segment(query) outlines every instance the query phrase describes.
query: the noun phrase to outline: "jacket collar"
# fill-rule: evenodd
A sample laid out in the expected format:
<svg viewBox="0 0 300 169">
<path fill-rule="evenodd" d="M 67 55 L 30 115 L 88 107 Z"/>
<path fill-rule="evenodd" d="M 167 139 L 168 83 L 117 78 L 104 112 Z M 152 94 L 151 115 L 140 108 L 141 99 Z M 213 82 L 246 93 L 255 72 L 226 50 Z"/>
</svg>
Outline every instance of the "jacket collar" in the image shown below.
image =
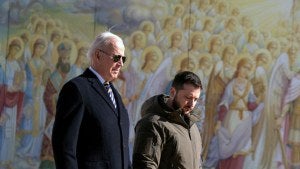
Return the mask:
<svg viewBox="0 0 300 169">
<path fill-rule="evenodd" d="M 196 122 L 200 120 L 193 114 L 193 110 L 190 114 L 183 116 L 182 113 L 181 109 L 177 110 L 171 109 L 173 108 L 168 107 L 166 103 L 169 98 L 169 96 L 162 94 L 160 95 L 158 95 L 151 98 L 145 102 L 142 108 L 142 114 L 154 113 L 164 117 L 173 122 L 181 125 L 187 128 L 189 128 Z"/>
</svg>

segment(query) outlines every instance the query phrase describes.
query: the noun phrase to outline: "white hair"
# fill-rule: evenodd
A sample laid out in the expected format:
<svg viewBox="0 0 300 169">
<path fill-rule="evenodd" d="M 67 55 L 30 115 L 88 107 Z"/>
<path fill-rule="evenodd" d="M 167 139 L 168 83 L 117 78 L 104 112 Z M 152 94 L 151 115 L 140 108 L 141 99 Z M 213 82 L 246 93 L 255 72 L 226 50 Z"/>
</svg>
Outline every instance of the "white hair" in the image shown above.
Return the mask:
<svg viewBox="0 0 300 169">
<path fill-rule="evenodd" d="M 114 45 L 120 48 L 125 48 L 123 41 L 119 36 L 112 33 L 108 31 L 106 31 L 96 36 L 96 37 L 94 41 L 92 42 L 91 46 L 88 51 L 87 54 L 87 56 L 91 59 L 96 50 L 102 47 L 108 47 L 110 45 Z"/>
</svg>

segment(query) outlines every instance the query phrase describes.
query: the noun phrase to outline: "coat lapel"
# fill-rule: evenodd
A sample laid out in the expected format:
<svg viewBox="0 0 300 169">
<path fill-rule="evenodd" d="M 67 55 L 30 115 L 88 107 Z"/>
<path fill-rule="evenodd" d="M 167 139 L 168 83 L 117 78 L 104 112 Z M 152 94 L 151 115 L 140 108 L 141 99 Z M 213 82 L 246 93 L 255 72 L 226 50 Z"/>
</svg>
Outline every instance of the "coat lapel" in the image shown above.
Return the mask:
<svg viewBox="0 0 300 169">
<path fill-rule="evenodd" d="M 120 100 L 116 99 L 117 106 L 117 109 L 115 108 L 106 90 L 103 85 L 104 84 L 101 84 L 99 80 L 95 74 L 91 71 L 88 69 L 87 68 L 83 74 L 83 76 L 87 77 L 90 82 L 92 87 L 95 91 L 95 92 L 101 96 L 110 107 L 113 111 L 116 116 L 118 116 L 118 114 L 117 110 L 118 109 L 119 105 L 118 103 L 119 101 Z M 115 96 L 116 96 L 114 87 L 113 90 Z"/>
</svg>

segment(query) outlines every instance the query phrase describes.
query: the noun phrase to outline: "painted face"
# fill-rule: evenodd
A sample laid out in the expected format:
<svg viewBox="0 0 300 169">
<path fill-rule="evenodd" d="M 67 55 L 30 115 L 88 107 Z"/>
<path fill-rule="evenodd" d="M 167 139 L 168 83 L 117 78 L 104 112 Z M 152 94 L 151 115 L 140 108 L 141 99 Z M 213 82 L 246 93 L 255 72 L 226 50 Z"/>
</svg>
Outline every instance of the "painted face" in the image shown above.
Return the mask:
<svg viewBox="0 0 300 169">
<path fill-rule="evenodd" d="M 70 57 L 68 56 L 62 56 L 61 58 L 61 62 L 60 67 L 62 72 L 67 73 L 70 71 L 71 64 L 70 61 Z"/>
<path fill-rule="evenodd" d="M 84 49 L 86 48 L 80 50 L 80 54 L 78 55 L 78 59 L 81 67 L 83 68 L 87 68 L 88 67 L 90 62 L 89 58 L 88 56 L 87 58 L 85 53 L 88 52 Z"/>
<path fill-rule="evenodd" d="M 185 21 L 185 23 L 186 27 L 190 27 L 192 25 L 193 21 L 191 17 L 188 17 Z"/>
<path fill-rule="evenodd" d="M 240 13 L 240 12 L 238 8 L 234 8 L 232 11 L 232 15 L 234 16 L 238 16 Z"/>
<path fill-rule="evenodd" d="M 63 60 L 70 59 L 71 49 L 72 51 L 72 46 L 69 44 L 65 43 L 63 48 L 59 49 L 58 52 L 61 58 L 62 56 Z"/>
<path fill-rule="evenodd" d="M 237 25 L 237 24 L 236 20 L 232 19 L 231 19 L 228 24 L 228 28 L 233 31 L 236 29 Z"/>
<path fill-rule="evenodd" d="M 71 61 L 70 59 L 71 49 L 72 48 L 70 44 L 65 43 L 63 47 L 58 50 L 59 55 L 59 59 L 58 63 L 60 66 L 60 70 L 64 73 L 68 73 L 70 71 Z"/>
<path fill-rule="evenodd" d="M 200 95 L 201 91 L 201 89 L 200 88 L 196 88 L 191 84 L 184 84 L 183 87 L 183 89 L 176 91 L 176 89 L 172 88 L 171 91 L 171 95 L 174 95 L 172 105 L 175 110 L 179 109 L 183 109 L 182 110 L 184 114 L 188 114 L 193 110 Z"/>
<path fill-rule="evenodd" d="M 53 40 L 55 42 L 59 42 L 61 39 L 61 35 L 57 34 L 58 35 L 54 35 Z"/>
<path fill-rule="evenodd" d="M 148 24 L 144 26 L 143 29 L 144 33 L 148 34 L 152 32 L 152 28 L 150 24 Z"/>
<path fill-rule="evenodd" d="M 271 43 L 268 47 L 268 49 L 272 55 L 276 55 L 275 54 L 278 48 L 278 45 L 274 42 L 275 43 Z"/>
<path fill-rule="evenodd" d="M 164 26 L 168 29 L 171 29 L 175 27 L 175 20 L 173 19 L 171 19 L 165 22 L 167 23 L 165 25 L 167 26 Z"/>
<path fill-rule="evenodd" d="M 158 56 L 156 52 L 154 51 L 150 51 L 146 56 L 146 61 L 148 65 L 154 66 L 157 60 L 158 60 Z"/>
<path fill-rule="evenodd" d="M 41 23 L 37 25 L 36 29 L 36 33 L 43 33 L 44 29 L 45 29 L 45 25 Z"/>
<path fill-rule="evenodd" d="M 209 1 L 207 0 L 202 0 L 204 1 L 199 1 L 199 9 L 207 9 L 209 6 Z"/>
<path fill-rule="evenodd" d="M 222 13 L 226 12 L 227 7 L 225 3 L 220 3 L 219 6 L 219 12 Z"/>
<path fill-rule="evenodd" d="M 262 53 L 258 55 L 258 64 L 261 65 L 266 65 L 268 62 L 268 58 L 266 54 Z"/>
<path fill-rule="evenodd" d="M 289 48 L 288 53 L 289 58 L 292 63 L 293 63 L 296 57 L 297 50 L 296 47 L 293 46 Z"/>
<path fill-rule="evenodd" d="M 37 44 L 35 47 L 35 55 L 40 57 L 41 56 L 45 53 L 45 49 L 44 51 L 45 47 L 45 45 L 41 44 Z"/>
<path fill-rule="evenodd" d="M 225 58 L 230 61 L 231 59 L 232 61 L 234 54 L 235 56 L 235 50 L 232 48 L 228 47 L 226 50 L 226 52 L 224 54 L 224 58 Z"/>
<path fill-rule="evenodd" d="M 244 17 L 242 20 L 242 26 L 245 28 L 249 28 L 253 25 L 252 22 L 249 17 Z"/>
<path fill-rule="evenodd" d="M 138 34 L 137 33 L 134 37 L 134 43 L 137 44 L 141 43 L 142 39 L 142 35 Z"/>
<path fill-rule="evenodd" d="M 251 71 L 251 64 L 247 63 L 243 65 L 239 68 L 239 77 L 247 78 Z"/>
<path fill-rule="evenodd" d="M 196 67 L 196 63 L 192 62 L 194 61 L 187 58 L 185 59 L 183 59 L 180 66 L 180 70 L 183 71 L 192 70 Z"/>
<path fill-rule="evenodd" d="M 281 51 L 286 51 L 288 44 L 289 43 L 283 40 L 281 41 L 280 42 Z"/>
<path fill-rule="evenodd" d="M 183 13 L 183 8 L 179 7 L 175 8 L 175 15 L 177 16 L 181 16 Z"/>
<path fill-rule="evenodd" d="M 10 53 L 14 56 L 16 56 L 21 49 L 20 47 L 15 45 L 11 45 L 10 48 Z"/>
<path fill-rule="evenodd" d="M 212 46 L 213 50 L 216 50 L 220 49 L 220 48 L 222 44 L 221 40 L 219 39 L 214 39 L 216 40 L 212 42 Z"/>
<path fill-rule="evenodd" d="M 214 26 L 212 22 L 213 21 L 206 21 L 204 27 L 206 31 L 211 32 L 213 31 Z"/>
<path fill-rule="evenodd" d="M 199 68 L 201 68 L 205 70 L 209 69 L 212 65 L 211 61 L 208 59 L 201 59 L 199 63 Z"/>
<path fill-rule="evenodd" d="M 250 36 L 249 34 L 250 40 L 254 41 L 257 40 L 257 32 L 252 31 L 251 33 L 250 31 Z"/>
<path fill-rule="evenodd" d="M 179 47 L 181 43 L 182 37 L 180 33 L 176 33 L 172 35 L 172 46 L 175 47 Z"/>
<path fill-rule="evenodd" d="M 202 44 L 204 40 L 202 36 L 198 36 L 194 38 L 193 41 L 193 46 L 197 47 L 201 47 Z"/>
</svg>

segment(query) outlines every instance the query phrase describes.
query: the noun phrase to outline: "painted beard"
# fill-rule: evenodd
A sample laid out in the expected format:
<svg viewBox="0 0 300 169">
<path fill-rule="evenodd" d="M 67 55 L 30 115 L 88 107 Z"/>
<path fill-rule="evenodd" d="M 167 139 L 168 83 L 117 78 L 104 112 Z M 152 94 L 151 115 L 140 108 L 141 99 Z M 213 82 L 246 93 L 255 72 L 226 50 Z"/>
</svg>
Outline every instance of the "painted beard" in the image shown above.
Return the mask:
<svg viewBox="0 0 300 169">
<path fill-rule="evenodd" d="M 63 73 L 68 73 L 70 70 L 70 64 L 68 63 L 60 63 L 60 68 Z"/>
</svg>

